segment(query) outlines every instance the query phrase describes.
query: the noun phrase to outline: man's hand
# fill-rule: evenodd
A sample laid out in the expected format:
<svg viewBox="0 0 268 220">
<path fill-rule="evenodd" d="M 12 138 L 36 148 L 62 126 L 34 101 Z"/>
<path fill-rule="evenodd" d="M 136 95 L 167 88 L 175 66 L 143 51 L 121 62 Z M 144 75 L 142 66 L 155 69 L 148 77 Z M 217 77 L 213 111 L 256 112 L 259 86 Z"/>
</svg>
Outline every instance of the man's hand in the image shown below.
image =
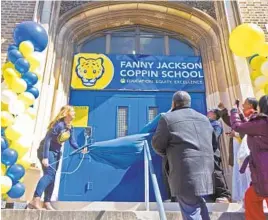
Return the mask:
<svg viewBox="0 0 268 220">
<path fill-rule="evenodd" d="M 232 132 L 228 133 L 228 136 L 234 138 L 232 137 L 236 137 L 236 132 L 234 131 L 230 131 Z"/>
<path fill-rule="evenodd" d="M 44 158 L 42 161 L 42 164 L 46 167 L 50 166 L 49 165 L 48 158 Z"/>
<path fill-rule="evenodd" d="M 221 110 L 225 109 L 225 107 L 223 103 L 221 101 L 218 105 L 218 108 Z"/>
<path fill-rule="evenodd" d="M 88 153 L 88 151 L 87 147 L 86 147 L 82 149 L 81 153 L 84 154 Z"/>
</svg>

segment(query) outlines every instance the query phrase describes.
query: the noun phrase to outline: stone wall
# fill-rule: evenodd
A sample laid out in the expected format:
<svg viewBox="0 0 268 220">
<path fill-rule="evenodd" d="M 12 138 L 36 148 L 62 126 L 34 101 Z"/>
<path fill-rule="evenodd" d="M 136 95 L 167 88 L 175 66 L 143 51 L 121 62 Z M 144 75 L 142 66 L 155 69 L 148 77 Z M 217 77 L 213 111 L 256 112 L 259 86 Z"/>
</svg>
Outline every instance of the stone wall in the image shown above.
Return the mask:
<svg viewBox="0 0 268 220">
<path fill-rule="evenodd" d="M 187 0 L 189 1 L 180 1 L 177 3 L 174 4 L 185 4 L 198 9 L 208 14 L 214 18 L 216 18 L 215 8 L 214 5 L 213 1 L 191 1 Z M 81 5 L 86 4 L 91 1 L 62 1 L 60 11 L 60 15 L 62 15 L 72 9 Z M 131 1 L 134 2 L 144 2 L 148 1 L 149 2 L 154 2 L 151 0 L 145 0 L 141 1 Z M 168 0 L 166 0 L 153 0 L 156 2 L 164 2 Z M 125 2 L 127 1 L 123 1 L 121 2 Z M 116 2 L 118 2 L 117 0 Z"/>
<path fill-rule="evenodd" d="M 266 0 L 238 0 L 238 3 L 240 10 L 242 21 L 244 23 L 254 23 L 259 25 L 265 31 L 266 37 L 266 41 L 268 41 L 268 30 L 266 29 L 265 24 L 267 24 L 268 26 L 268 1 Z"/>
<path fill-rule="evenodd" d="M 1 3 L 1 56 L 1 63 L 3 64 L 6 60 L 6 55 L 7 49 L 9 44 L 13 43 L 13 31 L 16 25 L 21 22 L 24 21 L 32 20 L 33 18 L 36 2 L 34 1 L 10 1 L 2 0 Z"/>
</svg>

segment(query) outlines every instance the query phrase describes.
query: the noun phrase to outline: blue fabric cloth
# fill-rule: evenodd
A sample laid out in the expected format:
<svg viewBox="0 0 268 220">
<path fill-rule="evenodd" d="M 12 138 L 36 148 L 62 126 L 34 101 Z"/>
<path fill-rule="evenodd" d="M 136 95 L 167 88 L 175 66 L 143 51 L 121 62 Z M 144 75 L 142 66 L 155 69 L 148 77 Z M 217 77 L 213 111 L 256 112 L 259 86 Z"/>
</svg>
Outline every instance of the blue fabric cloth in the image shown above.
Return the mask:
<svg viewBox="0 0 268 220">
<path fill-rule="evenodd" d="M 216 134 L 216 138 L 218 141 L 218 138 L 222 135 L 223 131 L 222 125 L 221 125 L 219 121 L 215 120 L 210 120 L 210 122 L 214 130 L 215 136 Z"/>
<path fill-rule="evenodd" d="M 140 134 L 132 135 L 107 141 L 96 142 L 92 145 L 88 146 L 90 155 L 95 161 L 110 165 L 118 169 L 125 169 L 127 168 L 137 161 L 143 159 L 143 153 L 142 155 L 143 150 L 144 142 L 151 134 L 146 133 L 144 134 Z"/>
<path fill-rule="evenodd" d="M 44 192 L 45 192 L 45 195 L 44 200 L 46 202 L 50 202 L 54 187 L 55 177 L 59 162 L 55 162 L 60 160 L 61 155 L 60 151 L 59 153 L 53 151 L 49 151 L 48 156 L 48 160 L 50 165 L 51 166 L 47 167 L 42 166 L 44 174 L 38 183 L 34 194 L 34 197 L 41 197 Z"/>
<path fill-rule="evenodd" d="M 160 119 L 164 113 L 161 113 L 157 115 L 152 121 L 145 125 L 145 127 L 139 132 L 142 133 L 154 133 L 156 131 L 158 124 L 158 123 Z"/>
<path fill-rule="evenodd" d="M 74 149 L 78 149 L 79 147 L 74 137 L 74 132 L 73 128 L 69 129 L 66 125 L 64 121 L 60 120 L 62 121 L 57 122 L 51 130 L 47 132 L 45 139 L 43 151 L 43 158 L 48 158 L 49 154 L 49 151 L 53 151 L 59 153 L 61 149 L 62 144 L 65 140 L 62 142 L 60 141 L 61 137 L 62 136 L 67 134 L 68 139 L 70 144 Z"/>
<path fill-rule="evenodd" d="M 158 125 L 158 123 L 163 113 L 161 113 L 154 118 L 154 120 L 149 123 L 141 130 L 139 134 L 133 135 L 128 136 L 107 141 L 97 142 L 92 145 L 88 146 L 90 156 L 96 161 L 107 164 L 116 168 L 117 169 L 125 169 L 129 167 L 134 163 L 140 160 L 143 160 L 143 154 L 144 140 L 148 141 L 148 144 L 151 150 L 152 156 L 156 153 L 152 150 L 151 143 L 152 137 Z"/>
</svg>

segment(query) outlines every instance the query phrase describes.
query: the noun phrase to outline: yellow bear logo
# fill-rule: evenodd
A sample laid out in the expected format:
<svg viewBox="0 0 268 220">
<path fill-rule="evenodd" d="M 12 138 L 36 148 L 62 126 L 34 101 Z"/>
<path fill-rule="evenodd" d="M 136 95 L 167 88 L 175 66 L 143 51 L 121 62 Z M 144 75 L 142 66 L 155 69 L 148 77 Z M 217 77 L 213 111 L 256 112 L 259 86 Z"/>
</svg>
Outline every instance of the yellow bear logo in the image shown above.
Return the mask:
<svg viewBox="0 0 268 220">
<path fill-rule="evenodd" d="M 78 77 L 82 80 L 83 85 L 87 87 L 91 87 L 95 85 L 98 80 L 102 77 L 105 71 L 104 64 L 103 66 L 104 61 L 102 57 L 95 59 L 89 58 L 87 59 L 83 57 L 81 57 L 78 59 L 78 63 L 76 69 L 76 73 Z"/>
</svg>

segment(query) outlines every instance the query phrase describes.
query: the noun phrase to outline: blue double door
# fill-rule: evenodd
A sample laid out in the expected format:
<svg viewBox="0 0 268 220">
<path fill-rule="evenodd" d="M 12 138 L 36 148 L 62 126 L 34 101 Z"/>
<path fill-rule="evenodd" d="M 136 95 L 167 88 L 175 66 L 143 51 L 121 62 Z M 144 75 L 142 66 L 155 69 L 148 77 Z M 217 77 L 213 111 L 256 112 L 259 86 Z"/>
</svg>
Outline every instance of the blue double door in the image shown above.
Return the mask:
<svg viewBox="0 0 268 220">
<path fill-rule="evenodd" d="M 159 113 L 168 111 L 171 106 L 171 102 L 173 93 L 167 92 L 127 92 L 83 91 L 71 91 L 70 104 L 76 106 L 89 106 L 89 114 L 88 125 L 93 127 L 93 141 L 102 141 L 109 140 L 128 135 L 139 133 L 141 129 Z M 87 156 L 83 161 L 81 166 L 73 175 L 62 175 L 60 183 L 59 200 L 66 201 L 116 201 L 139 202 L 144 201 L 144 161 L 138 161 L 126 170 L 116 169 L 106 164 L 100 163 Z M 165 186 L 163 185 L 161 167 L 161 158 L 153 153 L 153 161 L 163 199 L 166 198 Z M 205 97 L 204 93 L 192 93 L 193 108 L 202 113 L 206 112 Z M 75 155 L 63 161 L 62 171 L 71 171 L 75 169 L 81 160 L 81 155 Z M 79 144 L 83 146 L 84 142 L 83 128 L 76 128 L 75 133 Z M 67 142 L 64 151 L 64 156 L 67 156 L 72 150 Z M 153 190 L 151 184 L 150 191 L 150 200 L 155 201 Z"/>
</svg>

